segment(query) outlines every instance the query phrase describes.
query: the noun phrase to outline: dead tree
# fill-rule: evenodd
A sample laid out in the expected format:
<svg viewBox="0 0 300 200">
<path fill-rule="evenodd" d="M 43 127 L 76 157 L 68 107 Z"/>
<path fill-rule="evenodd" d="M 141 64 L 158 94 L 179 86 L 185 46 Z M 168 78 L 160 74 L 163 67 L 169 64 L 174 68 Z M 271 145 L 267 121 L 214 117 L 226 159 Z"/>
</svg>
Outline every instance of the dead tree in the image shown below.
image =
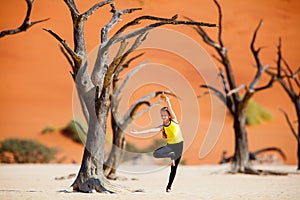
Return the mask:
<svg viewBox="0 0 300 200">
<path fill-rule="evenodd" d="M 151 104 L 149 100 L 162 94 L 162 91 L 156 91 L 149 94 L 141 98 L 134 102 L 123 116 L 120 115 L 119 110 L 119 103 L 125 86 L 132 76 L 140 70 L 144 65 L 144 64 L 137 67 L 129 73 L 120 86 L 118 86 L 120 72 L 126 68 L 127 68 L 132 59 L 131 59 L 122 66 L 114 75 L 113 81 L 112 86 L 113 84 L 113 93 L 111 96 L 111 123 L 113 134 L 112 141 L 112 145 L 110 153 L 104 165 L 104 175 L 109 179 L 115 180 L 119 178 L 116 175 L 116 171 L 122 159 L 125 152 L 126 141 L 125 140 L 125 131 L 129 124 L 136 118 L 140 116 L 158 104 L 160 101 L 154 102 L 156 103 Z M 148 106 L 147 107 L 139 111 L 139 109 L 144 105 Z"/>
<path fill-rule="evenodd" d="M 26 31 L 32 26 L 38 23 L 40 23 L 48 20 L 50 19 L 45 19 L 31 22 L 30 19 L 30 17 L 34 0 L 25 0 L 27 4 L 27 12 L 25 18 L 23 22 L 19 27 L 15 29 L 5 30 L 0 32 L 0 38 L 5 36 L 7 35 L 11 35 L 16 34 L 21 32 Z"/>
<path fill-rule="evenodd" d="M 223 92 L 209 85 L 201 85 L 201 87 L 207 89 L 218 96 L 225 104 L 232 115 L 234 120 L 233 125 L 235 136 L 235 151 L 231 166 L 231 172 L 234 173 L 238 172 L 243 173 L 257 174 L 261 172 L 252 169 L 249 160 L 248 142 L 247 138 L 246 121 L 246 106 L 251 97 L 257 92 L 271 87 L 273 79 L 271 78 L 269 83 L 262 87 L 257 87 L 257 86 L 262 74 L 267 68 L 263 66 L 259 58 L 259 53 L 261 48 L 255 49 L 255 42 L 258 31 L 263 21 L 260 21 L 254 32 L 250 47 L 256 63 L 257 72 L 251 83 L 249 85 L 243 84 L 237 87 L 235 80 L 231 63 L 228 54 L 228 50 L 224 45 L 222 37 L 222 32 L 223 28 L 222 23 L 222 13 L 221 8 L 218 2 L 214 0 L 214 2 L 217 6 L 219 15 L 218 26 L 218 38 L 216 42 L 208 35 L 202 27 L 194 28 L 202 38 L 204 42 L 215 49 L 219 57 L 215 56 L 215 58 L 222 64 L 226 74 L 221 68 L 219 75 L 222 80 L 224 88 Z M 242 89 L 246 90 L 241 94 Z"/>
<path fill-rule="evenodd" d="M 266 71 L 271 77 L 275 77 L 275 79 L 282 87 L 289 97 L 293 104 L 296 112 L 297 120 L 296 120 L 298 128 L 298 132 L 294 129 L 293 124 L 289 118 L 288 114 L 282 109 L 280 109 L 282 113 L 283 113 L 288 124 L 291 130 L 297 141 L 298 146 L 297 155 L 298 161 L 298 165 L 297 169 L 300 170 L 300 122 L 299 124 L 300 116 L 300 90 L 299 92 L 300 84 L 300 68 L 299 68 L 293 72 L 293 71 L 286 61 L 282 56 L 281 47 L 281 39 L 279 39 L 279 43 L 277 47 L 278 51 L 277 52 L 278 56 L 277 61 L 277 67 Z M 283 62 L 284 66 L 281 66 Z"/>
<path fill-rule="evenodd" d="M 74 191 L 89 192 L 94 191 L 108 193 L 118 192 L 121 188 L 113 185 L 106 179 L 103 173 L 104 156 L 105 152 L 104 146 L 105 140 L 107 120 L 110 106 L 110 97 L 111 85 L 114 73 L 118 70 L 118 66 L 123 66 L 119 63 L 123 63 L 128 55 L 125 46 L 120 43 L 132 38 L 136 38 L 136 43 L 142 43 L 146 38 L 148 31 L 157 27 L 168 24 L 176 25 L 178 24 L 208 26 L 216 26 L 213 24 L 198 22 L 183 21 L 177 20 L 177 14 L 169 19 L 150 16 L 141 16 L 131 21 L 124 25 L 113 34 L 109 34 L 113 27 L 120 21 L 123 14 L 128 14 L 142 9 L 136 8 L 121 10 L 116 10 L 112 0 L 107 0 L 97 3 L 85 12 L 81 14 L 78 10 L 74 0 L 63 0 L 68 7 L 72 17 L 73 27 L 73 34 L 74 50 L 70 47 L 66 40 L 62 39 L 59 35 L 50 30 L 44 29 L 59 41 L 61 45 L 61 49 L 72 67 L 72 74 L 86 121 L 88 125 L 88 130 L 86 143 L 80 169 L 76 179 L 72 185 Z M 101 42 L 98 49 L 97 56 L 90 75 L 88 70 L 92 64 L 87 62 L 87 55 L 86 44 L 84 34 L 84 30 L 85 24 L 89 17 L 99 8 L 107 4 L 111 4 L 111 10 L 112 16 L 110 20 L 101 30 Z M 110 56 L 109 49 L 116 43 L 120 44 L 120 54 L 110 63 Z M 133 26 L 146 20 L 153 22 L 124 35 L 124 31 Z"/>
</svg>

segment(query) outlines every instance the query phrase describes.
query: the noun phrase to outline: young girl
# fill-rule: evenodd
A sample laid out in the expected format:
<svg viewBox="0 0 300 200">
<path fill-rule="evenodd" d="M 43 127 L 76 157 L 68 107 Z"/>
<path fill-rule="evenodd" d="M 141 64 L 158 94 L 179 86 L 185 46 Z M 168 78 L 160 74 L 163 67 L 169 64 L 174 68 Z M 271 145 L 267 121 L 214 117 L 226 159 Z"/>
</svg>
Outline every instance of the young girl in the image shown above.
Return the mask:
<svg viewBox="0 0 300 200">
<path fill-rule="evenodd" d="M 169 176 L 169 180 L 166 188 L 166 192 L 170 192 L 173 181 L 175 177 L 178 165 L 180 161 L 183 149 L 183 139 L 180 127 L 177 120 L 176 116 L 172 108 L 169 98 L 163 93 L 160 97 L 167 103 L 166 107 L 161 108 L 160 113 L 163 124 L 155 128 L 150 129 L 141 131 L 131 131 L 132 134 L 154 133 L 161 131 L 163 135 L 163 137 L 167 139 L 167 145 L 164 146 L 157 149 L 152 153 L 155 158 L 171 158 L 171 171 Z"/>
</svg>

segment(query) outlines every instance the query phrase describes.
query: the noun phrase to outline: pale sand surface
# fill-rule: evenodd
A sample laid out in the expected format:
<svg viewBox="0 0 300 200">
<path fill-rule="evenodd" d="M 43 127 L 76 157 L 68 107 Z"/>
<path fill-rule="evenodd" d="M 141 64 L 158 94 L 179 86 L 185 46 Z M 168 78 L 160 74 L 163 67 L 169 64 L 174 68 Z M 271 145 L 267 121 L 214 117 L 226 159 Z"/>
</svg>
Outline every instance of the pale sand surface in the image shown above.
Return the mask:
<svg viewBox="0 0 300 200">
<path fill-rule="evenodd" d="M 58 48 L 58 42 L 41 28 L 47 28 L 56 32 L 72 46 L 72 22 L 67 7 L 62 0 L 35 0 L 32 16 L 32 21 L 49 18 L 49 20 L 33 27 L 25 33 L 1 38 L 0 43 L 0 60 L 1 66 L 0 81 L 0 140 L 13 137 L 33 139 L 60 150 L 58 158 L 65 157 L 64 163 L 80 162 L 83 154 L 83 146 L 70 141 L 58 132 L 44 135 L 39 134 L 46 126 L 51 125 L 58 128 L 63 127 L 74 117 L 75 112 L 72 106 L 74 84 L 69 72 L 70 68 L 69 64 Z M 276 45 L 279 37 L 282 37 L 282 51 L 284 57 L 294 71 L 299 67 L 300 59 L 299 53 L 300 47 L 299 37 L 300 27 L 300 0 L 219 0 L 223 10 L 224 30 L 223 41 L 229 52 L 229 57 L 232 63 L 237 86 L 245 83 L 250 84 L 256 72 L 254 65 L 255 62 L 249 48 L 250 42 L 253 32 L 259 21 L 263 19 L 264 23 L 259 32 L 256 47 L 263 47 L 260 55 L 263 65 L 275 65 L 276 55 Z M 271 112 L 274 119 L 257 126 L 247 128 L 250 151 L 272 146 L 281 148 L 287 158 L 285 164 L 297 164 L 297 143 L 278 107 L 284 109 L 289 115 L 291 120 L 296 120 L 296 112 L 288 96 L 278 84 L 274 84 L 272 89 L 259 93 L 254 96 L 255 101 Z M 191 0 L 187 1 L 177 0 L 172 1 L 168 0 L 116 0 L 116 9 L 143 7 L 142 11 L 122 16 L 123 21 L 117 23 L 111 34 L 135 17 L 143 15 L 155 15 L 159 17 L 170 17 L 177 13 L 180 19 L 187 16 L 196 20 L 217 23 L 217 10 L 212 0 Z M 211 164 L 217 164 L 224 149 L 231 156 L 234 152 L 234 136 L 231 116 L 227 116 L 219 140 L 206 158 L 199 159 L 199 152 L 212 120 L 209 96 L 198 99 L 200 113 L 196 112 L 195 106 L 188 110 L 189 116 L 180 116 L 185 120 L 196 119 L 201 115 L 196 136 L 191 145 L 184 154 L 183 159 L 188 165 Z M 144 54 L 138 62 L 149 60 L 172 67 L 184 76 L 194 89 L 195 95 L 191 101 L 206 90 L 199 89 L 199 85 L 204 83 L 202 79 L 196 76 L 190 65 L 189 59 L 185 58 L 162 56 L 161 51 L 152 51 Z M 0 0 L 0 30 L 15 28 L 19 26 L 25 15 L 26 5 L 24 0 Z M 105 6 L 93 14 L 87 22 L 85 31 L 88 53 L 99 44 L 100 28 L 111 18 L 110 6 Z M 163 28 L 175 30 L 189 37 L 208 51 L 208 55 L 215 54 L 214 50 L 203 44 L 202 39 L 190 28 L 167 26 Z M 83 12 L 100 0 L 76 0 L 79 12 Z M 152 142 L 145 144 L 145 140 L 128 140 L 139 147 L 144 148 Z M 265 85 L 269 79 L 263 76 L 257 87 Z M 179 106 L 174 105 L 175 111 L 185 111 L 184 103 Z M 216 40 L 216 29 L 207 29 Z M 189 101 L 183 92 L 177 95 L 185 99 L 181 102 Z M 159 113 L 153 112 L 152 119 L 159 119 Z M 182 86 L 181 82 L 175 82 L 179 85 L 171 89 L 175 91 Z M 137 97 L 143 96 L 144 85 L 142 90 L 138 90 Z M 199 51 L 192 51 L 190 55 L 199 56 Z M 183 45 L 179 45 L 174 41 L 175 46 L 181 51 Z M 184 130 L 184 135 L 196 133 Z M 148 73 L 141 80 L 151 77 Z M 149 34 L 148 39 L 153 38 L 153 32 Z M 212 58 L 219 68 L 218 62 Z M 129 69 L 133 69 L 136 65 L 132 65 Z M 159 86 L 163 82 L 157 82 Z"/>
<path fill-rule="evenodd" d="M 300 174 L 295 171 L 296 167 L 284 165 L 276 166 L 259 166 L 262 168 L 292 172 L 287 176 L 258 176 L 237 174 L 233 175 L 223 173 L 228 169 L 228 165 L 179 166 L 178 173 L 171 192 L 166 194 L 164 190 L 169 172 L 169 168 L 164 168 L 155 172 L 138 174 L 128 173 L 124 172 L 120 174 L 127 177 L 128 181 L 115 181 L 115 183 L 135 189 L 143 189 L 145 192 L 133 193 L 124 192 L 119 194 L 85 194 L 72 192 L 70 186 L 75 178 L 60 180 L 55 180 L 56 177 L 65 177 L 73 173 L 77 173 L 80 165 L 68 165 L 64 164 L 58 165 L 53 164 L 43 165 L 0 165 L 0 199 L 44 199 L 123 199 L 220 199 L 299 199 Z M 133 166 L 123 166 L 137 171 L 150 166 L 137 165 Z"/>
</svg>

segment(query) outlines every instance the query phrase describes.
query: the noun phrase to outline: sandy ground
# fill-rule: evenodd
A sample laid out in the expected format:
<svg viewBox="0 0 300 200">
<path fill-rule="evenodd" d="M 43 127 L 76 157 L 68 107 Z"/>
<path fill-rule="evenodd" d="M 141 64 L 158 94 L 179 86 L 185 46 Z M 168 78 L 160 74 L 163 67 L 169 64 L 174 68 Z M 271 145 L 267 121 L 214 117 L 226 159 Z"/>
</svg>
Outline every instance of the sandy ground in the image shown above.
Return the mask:
<svg viewBox="0 0 300 200">
<path fill-rule="evenodd" d="M 35 2 L 31 20 L 50 18 L 50 20 L 37 25 L 25 33 L 1 38 L 0 43 L 1 82 L 0 87 L 0 140 L 12 137 L 33 139 L 61 150 L 59 157 L 65 157 L 64 162 L 69 163 L 75 162 L 80 163 L 83 149 L 80 145 L 71 142 L 57 133 L 46 135 L 40 135 L 41 130 L 47 126 L 63 127 L 73 118 L 74 112 L 72 105 L 73 95 L 73 81 L 69 74 L 70 66 L 59 50 L 57 41 L 50 37 L 42 28 L 52 29 L 72 45 L 72 25 L 66 5 L 61 1 L 40 0 Z M 224 16 L 224 42 L 229 51 L 236 78 L 237 84 L 250 83 L 255 72 L 253 57 L 250 52 L 249 45 L 252 34 L 259 21 L 263 18 L 264 24 L 259 33 L 257 41 L 257 47 L 262 46 L 261 57 L 263 64 L 275 65 L 277 37 L 282 37 L 283 55 L 293 69 L 299 67 L 300 60 L 299 53 L 300 46 L 299 39 L 300 0 L 250 0 L 246 1 L 222 0 L 221 4 Z M 283 108 L 289 115 L 292 121 L 296 119 L 296 113 L 287 95 L 279 85 L 275 84 L 273 88 L 265 92 L 259 93 L 253 98 L 273 114 L 273 120 L 248 129 L 249 150 L 253 151 L 261 148 L 274 146 L 282 149 L 287 157 L 285 164 L 297 164 L 297 159 L 296 155 L 297 147 L 296 141 L 278 108 Z M 155 15 L 163 17 L 170 17 L 177 13 L 181 17 L 187 16 L 197 20 L 208 22 L 217 22 L 217 10 L 212 0 L 191 0 L 187 2 L 180 0 L 168 1 L 170 0 L 132 0 L 124 1 L 116 0 L 116 8 L 121 9 L 132 7 L 143 7 L 143 11 L 122 17 L 123 22 L 118 23 L 114 30 L 133 18 L 142 15 Z M 229 155 L 233 155 L 234 147 L 234 142 L 231 117 L 227 116 L 220 138 L 208 156 L 199 160 L 199 152 L 211 120 L 211 110 L 209 106 L 209 97 L 198 100 L 201 118 L 194 141 L 184 154 L 184 159 L 187 164 L 195 165 L 202 164 L 217 164 L 222 154 L 223 150 L 227 150 Z M 12 0 L 8 1 L 0 1 L 0 31 L 16 27 L 21 23 L 26 11 L 26 5 L 24 0 Z M 89 53 L 99 42 L 99 29 L 111 18 L 110 7 L 108 6 L 96 12 L 89 20 L 86 26 L 87 49 Z M 197 34 L 190 28 L 165 26 L 165 28 L 175 30 L 190 37 L 205 48 L 209 54 L 215 53 L 212 49 L 205 45 Z M 198 87 L 203 82 L 192 73 L 181 69 L 179 73 L 187 72 L 187 79 L 193 87 L 196 95 L 205 92 Z M 100 0 L 78 1 L 78 9 L 83 12 Z M 169 62 L 157 62 L 173 67 L 180 66 L 187 70 L 186 63 L 181 60 L 177 62 L 172 56 Z M 143 59 L 155 60 L 156 57 L 161 58 L 160 54 L 154 52 Z M 189 116 L 193 119 L 199 117 L 199 113 L 191 111 Z M 265 79 L 259 82 L 262 87 L 268 80 Z M 135 145 L 144 144 L 144 141 L 136 141 Z M 215 36 L 216 32 L 213 28 L 211 35 Z M 178 49 L 182 49 L 182 45 L 176 45 Z M 198 56 L 198 51 L 190 52 Z M 176 106 L 177 111 L 182 109 Z M 185 134 L 191 134 L 187 130 Z M 176 89 L 183 86 L 179 85 Z"/>
<path fill-rule="evenodd" d="M 263 176 L 243 175 L 239 174 L 235 175 L 226 174 L 229 165 L 179 166 L 177 175 L 171 193 L 166 193 L 164 190 L 170 168 L 164 167 L 154 172 L 136 174 L 132 173 L 119 173 L 123 176 L 125 176 L 129 179 L 125 181 L 116 181 L 117 184 L 134 189 L 143 189 L 144 192 L 133 193 L 125 192 L 117 194 L 85 194 L 72 192 L 70 186 L 75 178 L 59 180 L 55 180 L 55 178 L 62 177 L 66 177 L 70 174 L 78 172 L 79 165 L 64 164 L 58 165 L 47 164 L 49 165 L 0 165 L 0 199 L 6 200 L 11 199 L 74 199 L 156 199 L 238 199 L 298 199 L 299 195 L 300 173 L 296 174 L 295 166 L 288 165 L 266 166 L 259 166 L 259 168 L 266 168 L 281 171 L 291 172 L 288 176 Z M 124 169 L 130 167 L 131 170 L 140 170 L 152 166 L 134 165 L 122 166 Z"/>
</svg>

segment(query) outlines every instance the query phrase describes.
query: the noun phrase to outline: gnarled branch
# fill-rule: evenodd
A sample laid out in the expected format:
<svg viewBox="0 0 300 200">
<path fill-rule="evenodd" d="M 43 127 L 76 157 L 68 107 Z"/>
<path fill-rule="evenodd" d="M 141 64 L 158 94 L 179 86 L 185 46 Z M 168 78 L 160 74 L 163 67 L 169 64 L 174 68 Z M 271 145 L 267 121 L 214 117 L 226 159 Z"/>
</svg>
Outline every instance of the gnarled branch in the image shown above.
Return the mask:
<svg viewBox="0 0 300 200">
<path fill-rule="evenodd" d="M 233 73 L 231 64 L 228 57 L 227 50 L 224 46 L 222 39 L 222 11 L 221 7 L 218 2 L 215 0 L 214 1 L 218 9 L 219 18 L 218 19 L 218 42 L 214 41 L 204 30 L 203 28 L 198 26 L 199 27 L 195 28 L 197 32 L 202 38 L 205 43 L 214 48 L 220 57 L 221 58 L 216 58 L 224 67 L 226 73 L 227 81 L 229 86 L 229 90 L 236 88 L 236 85 Z M 233 96 L 233 101 L 236 105 L 236 101 L 240 98 L 239 97 L 238 95 L 234 93 Z M 193 21 L 190 19 L 189 19 L 189 20 Z"/>
<path fill-rule="evenodd" d="M 156 102 L 153 104 L 151 104 L 148 100 L 156 97 L 163 93 L 163 91 L 156 91 L 144 96 L 136 101 L 129 109 L 124 115 L 123 120 L 124 118 L 124 123 L 131 123 L 129 122 L 136 118 L 137 118 L 155 106 L 162 102 L 162 100 L 160 100 Z M 144 104 L 146 104 L 148 107 L 139 112 L 137 111 L 140 106 Z"/>
<path fill-rule="evenodd" d="M 145 39 L 147 34 L 145 33 L 137 37 L 134 43 L 130 48 L 129 50 L 128 50 L 117 59 L 115 63 L 114 60 L 111 65 L 110 65 L 104 78 L 103 87 L 104 88 L 106 88 L 111 82 L 113 75 L 118 69 L 120 67 L 122 67 L 122 64 L 130 53 L 131 53 L 140 46 Z M 147 63 L 143 63 L 140 65 L 144 65 Z"/>
<path fill-rule="evenodd" d="M 288 87 L 285 83 L 283 79 L 283 77 L 281 77 L 281 72 L 283 68 L 282 69 L 281 63 L 283 60 L 281 50 L 281 38 L 279 38 L 278 46 L 277 47 L 278 51 L 277 52 L 278 56 L 277 63 L 277 78 L 282 85 L 285 89 L 285 90 L 289 90 L 290 95 L 291 94 L 294 94 L 295 92 L 293 85 L 290 80 L 294 78 L 287 78 Z M 285 71 L 286 76 L 292 75 L 293 73 L 291 69 L 287 63 L 288 62 L 284 62 L 287 69 L 287 71 Z"/>
<path fill-rule="evenodd" d="M 128 60 L 123 64 L 120 66 L 119 66 L 114 75 L 114 76 L 117 82 L 119 74 L 119 73 L 125 69 L 126 68 L 128 68 L 129 64 L 135 60 L 145 54 L 143 53 L 141 53 L 133 57 Z"/>
<path fill-rule="evenodd" d="M 216 25 L 214 24 L 202 22 L 188 21 L 186 21 L 176 20 L 175 16 L 169 19 L 165 18 L 159 18 L 150 16 L 146 16 L 145 19 L 151 20 L 155 19 L 156 20 L 161 19 L 165 19 L 161 21 L 156 23 L 151 24 L 143 28 L 141 28 L 132 33 L 123 36 L 117 37 L 120 35 L 115 35 L 116 37 L 113 37 L 111 42 L 115 43 L 125 39 L 131 38 L 151 30 L 160 26 L 167 25 L 167 24 L 176 25 L 182 25 L 197 26 L 201 26 L 216 27 Z"/>
<path fill-rule="evenodd" d="M 275 80 L 275 76 L 271 76 L 271 78 L 268 83 L 264 86 L 259 87 L 255 89 L 256 92 L 264 90 L 268 88 L 272 87 L 273 84 Z"/>
<path fill-rule="evenodd" d="M 68 7 L 71 13 L 72 17 L 77 16 L 81 15 L 80 14 L 78 10 L 74 1 L 75 0 L 64 0 L 64 1 Z"/>
<path fill-rule="evenodd" d="M 135 8 L 118 11 L 115 9 L 114 4 L 111 4 L 111 8 L 112 8 L 111 12 L 113 12 L 113 15 L 111 19 L 106 26 L 103 27 L 101 31 L 101 44 L 99 47 L 96 60 L 93 71 L 91 77 L 92 82 L 95 86 L 97 85 L 102 88 L 104 83 L 103 78 L 100 74 L 100 73 L 105 74 L 109 68 L 108 60 L 109 54 L 108 56 L 108 51 L 110 47 L 113 43 L 110 38 L 108 41 L 108 34 L 109 32 L 120 19 L 121 15 L 131 13 L 135 11 L 140 10 L 140 8 Z M 118 41 L 125 41 L 127 38 L 123 39 Z"/>
<path fill-rule="evenodd" d="M 206 88 L 213 92 L 225 105 L 227 105 L 226 100 L 226 98 L 224 94 L 220 91 L 212 86 L 208 85 L 200 85 L 201 88 Z M 202 95 L 200 96 L 198 97 L 200 97 L 204 96 Z"/>
<path fill-rule="evenodd" d="M 289 126 L 292 133 L 295 137 L 298 142 L 300 142 L 300 137 L 298 137 L 297 133 L 293 126 L 291 121 L 290 120 L 288 115 L 283 109 L 279 108 L 279 109 L 283 114 Z"/>
<path fill-rule="evenodd" d="M 110 21 L 107 25 L 102 28 L 101 33 L 101 42 L 104 43 L 108 41 L 108 33 L 114 26 L 119 20 L 120 22 L 120 16 L 124 14 L 129 14 L 135 11 L 141 10 L 141 8 L 134 8 L 128 9 L 117 11 L 115 8 L 114 4 L 112 2 L 111 7 L 111 11 L 113 14 L 113 15 Z"/>
<path fill-rule="evenodd" d="M 131 78 L 133 76 L 142 68 L 148 63 L 146 62 L 144 62 L 140 64 L 132 70 L 131 71 L 126 77 L 124 81 L 122 83 L 120 87 L 121 88 L 116 88 L 115 93 L 117 101 L 120 97 L 120 96 L 122 93 L 126 85 Z"/>
<path fill-rule="evenodd" d="M 247 86 L 246 84 L 241 84 L 241 85 L 236 88 L 235 88 L 231 90 L 227 93 L 227 96 L 231 96 L 232 94 L 237 93 L 241 90 L 248 87 Z"/>
<path fill-rule="evenodd" d="M 222 81 L 225 93 L 227 94 L 229 91 L 229 86 L 225 77 L 224 72 L 220 67 L 219 72 L 218 74 Z"/>
<path fill-rule="evenodd" d="M 257 71 L 255 76 L 248 89 L 250 93 L 255 91 L 255 88 L 259 81 L 262 73 L 263 72 L 263 68 L 261 63 L 259 57 L 260 48 L 256 49 L 255 48 L 254 46 L 256 38 L 258 31 L 261 26 L 263 22 L 262 20 L 261 20 L 255 30 L 253 35 L 250 47 L 255 59 L 257 67 Z"/>
<path fill-rule="evenodd" d="M 101 2 L 97 3 L 85 12 L 84 11 L 83 15 L 83 17 L 84 15 L 87 20 L 94 12 L 100 8 L 105 5 L 113 2 L 113 0 L 108 0 Z"/>
<path fill-rule="evenodd" d="M 157 21 L 164 24 L 171 24 L 178 25 L 176 24 L 194 25 L 201 26 L 216 27 L 216 25 L 211 23 L 200 22 L 190 21 L 181 21 L 177 20 L 178 16 L 179 15 L 174 15 L 173 17 L 169 18 L 164 18 L 152 16 L 146 15 L 147 16 L 142 16 L 135 19 L 121 27 L 116 33 L 116 35 L 120 35 L 123 32 L 128 28 L 135 25 L 140 24 L 141 21 L 146 20 Z M 153 23 L 152 26 L 154 25 L 155 26 Z"/>
<path fill-rule="evenodd" d="M 219 5 L 218 1 L 214 0 L 214 2 L 216 5 L 218 9 L 219 17 L 218 24 L 219 28 L 218 37 L 219 43 L 222 48 L 224 48 L 224 45 L 222 39 L 222 12 L 220 4 Z"/>
<path fill-rule="evenodd" d="M 290 79 L 293 79 L 297 85 L 299 89 L 300 85 L 300 67 L 298 67 L 298 68 L 294 73 L 284 58 L 282 58 L 282 60 L 289 72 L 289 74 L 285 73 L 287 74 L 286 77 Z M 298 76 L 298 80 L 297 78 Z"/>
<path fill-rule="evenodd" d="M 30 19 L 32 8 L 34 1 L 35 0 L 26 0 L 27 6 L 27 12 L 25 18 L 23 22 L 19 27 L 15 29 L 5 30 L 0 32 L 0 38 L 5 36 L 7 35 L 11 35 L 26 31 L 31 27 L 36 24 L 49 20 L 49 18 L 35 21 L 31 22 Z"/>
<path fill-rule="evenodd" d="M 300 97 L 300 92 L 295 90 L 295 89 L 292 82 L 293 80 L 294 82 L 298 89 L 299 89 L 300 83 L 299 85 L 300 79 L 300 74 L 299 76 L 300 68 L 298 68 L 294 73 L 286 61 L 283 59 L 281 51 L 281 38 L 279 38 L 279 42 L 277 46 L 277 56 L 278 54 L 277 62 L 277 66 L 275 67 L 269 68 L 272 70 L 267 70 L 266 73 L 271 76 L 277 81 L 278 81 L 293 102 L 296 102 Z M 286 68 L 286 69 L 280 64 L 283 62 Z M 276 72 L 273 71 L 277 70 L 276 71 Z M 298 75 L 298 80 L 297 78 Z"/>
<path fill-rule="evenodd" d="M 64 49 L 64 51 L 61 47 L 61 50 L 67 59 L 71 66 L 73 71 L 72 74 L 73 79 L 75 80 L 79 67 L 78 68 L 78 63 L 82 63 L 82 58 L 76 53 L 73 50 L 69 45 L 66 40 L 62 39 L 61 37 L 51 30 L 44 28 L 43 29 L 43 30 L 49 33 L 57 40 L 58 40 Z M 72 60 L 71 62 L 70 58 L 71 56 Z"/>
</svg>

